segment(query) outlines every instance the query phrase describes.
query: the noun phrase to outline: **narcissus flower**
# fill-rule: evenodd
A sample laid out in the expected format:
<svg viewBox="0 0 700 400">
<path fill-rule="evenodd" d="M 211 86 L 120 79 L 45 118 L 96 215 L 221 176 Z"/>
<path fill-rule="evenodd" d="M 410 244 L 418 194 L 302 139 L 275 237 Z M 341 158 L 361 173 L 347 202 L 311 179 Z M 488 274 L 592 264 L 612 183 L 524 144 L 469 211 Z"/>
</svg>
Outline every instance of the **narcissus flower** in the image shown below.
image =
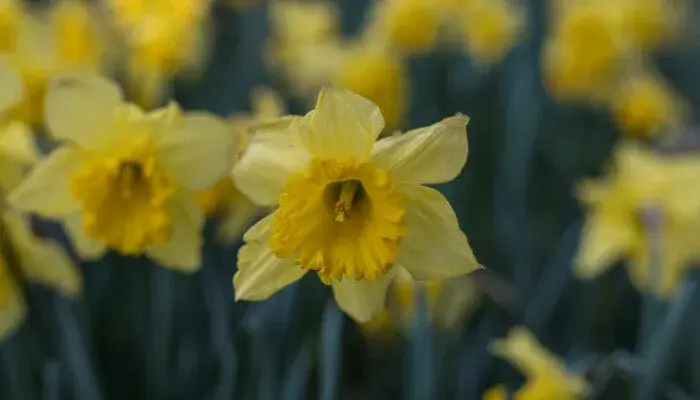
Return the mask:
<svg viewBox="0 0 700 400">
<path fill-rule="evenodd" d="M 508 361 L 524 374 L 527 380 L 526 384 L 516 391 L 512 398 L 516 400 L 539 400 L 543 399 L 574 400 L 581 399 L 588 387 L 587 383 L 584 378 L 567 371 L 561 361 L 553 354 L 544 348 L 540 344 L 530 331 L 523 327 L 514 327 L 505 339 L 498 340 L 491 345 L 491 351 L 498 356 Z M 497 386 L 487 391 L 483 396 L 483 400 L 505 400 L 509 398 L 507 392 L 503 386 Z"/>
<path fill-rule="evenodd" d="M 460 115 L 448 118 L 436 124 L 375 142 L 384 127 L 384 120 L 377 106 L 352 92 L 330 87 L 321 91 L 315 109 L 306 115 L 292 119 L 286 129 L 259 130 L 234 170 L 234 178 L 242 192 L 261 205 L 278 206 L 275 212 L 261 220 L 244 235 L 245 246 L 240 250 L 238 268 L 234 281 L 237 299 L 263 300 L 313 269 L 323 282 L 332 286 L 340 307 L 358 321 L 365 322 L 384 307 L 387 289 L 396 265 L 402 266 L 415 278 L 421 280 L 439 280 L 464 274 L 480 268 L 447 200 L 437 191 L 421 184 L 451 181 L 459 174 L 467 159 L 466 117 Z"/>
<path fill-rule="evenodd" d="M 243 232 L 261 211 L 257 206 L 238 190 L 231 175 L 225 177 L 211 187 L 197 192 L 197 200 L 203 212 L 208 215 L 216 216 L 219 220 L 218 236 L 221 241 L 229 242 L 239 238 Z M 245 149 L 251 137 L 251 133 L 257 127 L 278 119 L 286 112 L 282 101 L 272 89 L 264 87 L 259 87 L 252 91 L 252 114 L 240 114 L 232 116 L 229 120 L 230 130 L 236 141 L 234 158 L 237 159 Z"/>
<path fill-rule="evenodd" d="M 198 0 L 103 0 L 111 11 L 116 28 L 121 34 L 126 52 L 126 65 L 131 90 L 134 96 L 143 107 L 153 107 L 163 99 L 167 81 L 180 72 L 197 72 L 206 54 L 209 35 L 205 25 L 209 15 L 210 2 Z"/>
<path fill-rule="evenodd" d="M 382 3 L 379 18 L 382 20 L 378 23 L 386 31 L 382 33 L 391 47 L 403 53 L 420 53 L 430 50 L 436 43 L 442 20 L 442 16 L 439 9 L 430 1 L 416 0 L 389 0 Z"/>
<path fill-rule="evenodd" d="M 122 94 L 115 84 L 100 77 L 83 76 L 56 79 L 49 89 L 46 100 L 46 117 L 48 128 L 63 144 L 37 166 L 28 177 L 12 194 L 10 199 L 17 209 L 63 220 L 78 250 L 85 258 L 96 258 L 109 248 L 128 255 L 146 254 L 165 266 L 187 271 L 194 271 L 200 264 L 200 226 L 203 220 L 193 191 L 211 186 L 223 177 L 231 168 L 234 141 L 225 124 L 214 116 L 204 113 L 182 114 L 176 104 L 147 114 L 134 105 L 122 102 Z"/>
<path fill-rule="evenodd" d="M 588 209 L 578 254 L 575 260 L 576 273 L 581 277 L 589 279 L 599 275 L 619 261 L 628 260 L 630 279 L 640 290 L 652 290 L 656 288 L 659 295 L 668 298 L 674 294 L 687 269 L 691 267 L 689 261 L 698 257 L 696 242 L 700 212 L 700 192 L 695 184 L 700 178 L 700 160 L 696 155 L 664 156 L 626 142 L 616 152 L 613 170 L 607 177 L 593 181 L 585 181 L 580 187 L 579 196 Z"/>
<path fill-rule="evenodd" d="M 56 243 L 35 237 L 30 230 L 28 221 L 15 212 L 5 209 L 0 220 L 0 229 L 2 233 L 0 245 L 0 341 L 15 330 L 24 318 L 26 312 L 23 294 L 17 274 L 28 280 L 55 288 L 66 296 L 73 297 L 78 296 L 82 289 L 82 279 L 76 267 Z"/>
<path fill-rule="evenodd" d="M 509 0 L 472 0 L 462 10 L 460 14 L 461 21 L 459 25 L 462 29 L 469 53 L 474 60 L 483 64 L 493 64 L 502 60 L 519 37 L 525 24 L 524 12 Z"/>
</svg>

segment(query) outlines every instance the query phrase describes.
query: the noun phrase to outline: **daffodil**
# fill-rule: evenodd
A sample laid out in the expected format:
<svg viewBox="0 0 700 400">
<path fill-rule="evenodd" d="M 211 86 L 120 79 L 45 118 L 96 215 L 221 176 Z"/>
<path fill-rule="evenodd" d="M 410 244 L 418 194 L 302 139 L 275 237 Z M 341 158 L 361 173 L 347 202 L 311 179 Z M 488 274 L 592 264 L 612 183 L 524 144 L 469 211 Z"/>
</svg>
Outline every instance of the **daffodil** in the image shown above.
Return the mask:
<svg viewBox="0 0 700 400">
<path fill-rule="evenodd" d="M 493 64 L 503 59 L 514 43 L 518 40 L 524 26 L 524 13 L 511 0 L 471 0 L 464 6 L 460 15 L 459 25 L 462 29 L 469 53 L 474 60 L 483 64 Z"/>
<path fill-rule="evenodd" d="M 458 322 L 462 321 L 476 304 L 478 300 L 478 293 L 474 284 L 468 275 L 457 277 L 442 281 L 433 281 L 417 282 L 405 269 L 398 267 L 389 288 L 387 302 L 387 309 L 376 314 L 374 318 L 363 325 L 363 329 L 368 336 L 390 337 L 396 332 L 410 331 L 416 311 L 416 294 L 418 290 L 424 290 L 428 307 L 428 318 L 436 328 L 447 330 L 454 328 Z"/>
<path fill-rule="evenodd" d="M 633 283 L 642 290 L 655 290 L 659 296 L 668 298 L 674 294 L 686 271 L 690 266 L 689 261 L 697 258 L 698 253 L 694 244 L 700 215 L 700 193 L 694 184 L 700 177 L 700 160 L 696 155 L 664 156 L 630 143 L 625 143 L 616 151 L 613 169 L 609 175 L 598 180 L 584 182 L 580 187 L 579 196 L 588 209 L 578 254 L 575 260 L 575 271 L 581 278 L 588 279 L 598 276 L 618 261 L 627 260 L 629 274 Z"/>
<path fill-rule="evenodd" d="M 527 380 L 526 384 L 515 392 L 512 398 L 516 400 L 540 400 L 544 399 L 573 400 L 582 399 L 588 387 L 587 383 L 583 377 L 567 371 L 559 359 L 540 344 L 530 331 L 523 327 L 513 327 L 505 339 L 498 340 L 491 345 L 491 351 L 496 355 L 508 361 L 524 374 Z M 482 400 L 505 400 L 509 398 L 507 392 L 503 386 L 496 386 L 485 393 Z"/>
<path fill-rule="evenodd" d="M 165 266 L 186 271 L 194 271 L 200 264 L 200 227 L 204 218 L 196 203 L 194 191 L 211 186 L 223 177 L 231 168 L 234 141 L 223 122 L 211 115 L 202 112 L 183 114 L 175 104 L 147 114 L 133 104 L 123 103 L 121 90 L 111 82 L 99 77 L 85 75 L 58 79 L 51 84 L 46 97 L 46 117 L 48 130 L 64 143 L 38 165 L 11 195 L 10 202 L 20 210 L 63 220 L 68 232 L 81 255 L 86 258 L 97 258 L 108 248 L 127 255 L 139 255 L 144 253 Z"/>
<path fill-rule="evenodd" d="M 634 74 L 630 77 L 623 80 L 618 90 L 613 92 L 611 101 L 615 117 L 620 128 L 624 133 L 632 137 L 649 137 L 654 136 L 661 132 L 675 130 L 683 121 L 685 107 L 679 95 L 674 92 L 661 76 L 650 73 Z"/>
<path fill-rule="evenodd" d="M 275 211 L 252 227 L 244 236 L 245 245 L 239 252 L 238 273 L 233 277 L 237 299 L 263 300 L 313 269 L 324 283 L 331 285 L 340 308 L 360 322 L 368 321 L 378 311 L 384 308 L 387 289 L 397 265 L 403 266 L 414 278 L 421 280 L 440 280 L 464 274 L 480 268 L 448 202 L 438 191 L 421 185 L 450 181 L 459 174 L 467 159 L 466 116 L 457 115 L 430 126 L 375 141 L 384 127 L 384 120 L 378 107 L 366 99 L 346 90 L 328 87 L 321 90 L 315 109 L 304 116 L 291 119 L 286 129 L 259 130 L 234 169 L 234 178 L 242 192 L 259 205 L 278 207 Z"/>
<path fill-rule="evenodd" d="M 219 219 L 219 228 L 218 233 L 219 239 L 225 242 L 230 242 L 240 237 L 242 233 L 260 212 L 259 208 L 238 190 L 230 174 L 211 187 L 197 192 L 197 200 L 203 212 L 208 215 L 216 215 Z M 245 114 L 234 115 L 229 119 L 232 133 L 235 137 L 236 142 L 234 158 L 237 159 L 244 151 L 250 139 L 251 133 L 258 126 L 262 126 L 269 122 L 279 118 L 286 112 L 281 100 L 271 88 L 259 87 L 254 90 L 252 94 L 253 115 Z"/>
<path fill-rule="evenodd" d="M 14 331 L 22 321 L 26 313 L 26 306 L 17 274 L 31 281 L 43 284 L 58 289 L 63 295 L 74 298 L 82 291 L 82 279 L 77 269 L 57 243 L 37 238 L 30 230 L 28 221 L 14 211 L 5 209 L 2 213 L 0 225 L 2 232 L 2 241 L 0 245 L 0 341 Z"/>
<path fill-rule="evenodd" d="M 389 46 L 402 53 L 421 53 L 431 50 L 438 41 L 438 36 L 443 17 L 433 2 L 420 0 L 390 0 L 380 3 L 377 17 L 380 28 Z"/>
<path fill-rule="evenodd" d="M 208 33 L 206 25 L 210 5 L 208 1 L 191 0 L 103 0 L 111 12 L 114 24 L 122 37 L 126 53 L 126 66 L 131 90 L 134 96 L 143 107 L 153 107 L 163 100 L 167 80 L 182 72 L 197 72 L 204 59 L 208 43 Z"/>
<path fill-rule="evenodd" d="M 91 11 L 82 3 L 71 1 L 61 1 L 52 7 L 48 13 L 30 13 L 19 7 L 9 15 L 1 18 L 14 19 L 14 23 L 0 24 L 7 32 L 7 38 L 13 38 L 2 44 L 3 55 L 14 67 L 22 77 L 22 97 L 11 111 L 9 118 L 29 124 L 32 128 L 39 129 L 43 123 L 43 97 L 48 83 L 53 76 L 78 71 L 99 71 L 103 66 L 104 49 L 98 27 L 94 22 Z"/>
</svg>

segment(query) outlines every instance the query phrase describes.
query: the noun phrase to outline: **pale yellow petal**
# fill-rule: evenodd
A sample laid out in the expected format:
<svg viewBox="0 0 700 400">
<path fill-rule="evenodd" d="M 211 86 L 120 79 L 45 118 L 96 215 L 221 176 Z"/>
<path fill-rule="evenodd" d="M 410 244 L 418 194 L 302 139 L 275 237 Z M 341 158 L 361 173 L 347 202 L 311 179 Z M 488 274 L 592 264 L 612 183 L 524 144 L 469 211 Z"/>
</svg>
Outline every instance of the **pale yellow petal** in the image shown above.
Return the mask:
<svg viewBox="0 0 700 400">
<path fill-rule="evenodd" d="M 381 167 L 391 172 L 393 177 L 399 181 L 407 181 L 421 183 L 440 183 L 450 181 L 457 177 L 466 163 L 468 150 L 467 135 L 466 128 L 469 118 L 462 115 L 457 115 L 443 120 L 431 126 L 410 131 L 402 135 L 398 135 L 385 138 L 379 141 L 372 150 L 372 161 Z"/>
<path fill-rule="evenodd" d="M 158 144 L 158 162 L 163 168 L 171 171 L 176 179 L 185 187 L 191 190 L 198 190 L 210 187 L 229 173 L 233 165 L 235 152 L 236 138 L 227 125 L 220 119 L 213 115 L 201 112 L 184 115 L 183 125 L 181 129 L 163 136 Z"/>
<path fill-rule="evenodd" d="M 275 256 L 269 248 L 269 240 L 272 230 L 273 215 L 271 214 L 260 221 L 244 235 L 244 239 L 247 243 L 240 249 L 238 256 L 238 268 L 233 281 L 236 300 L 245 300 L 256 301 L 265 300 L 283 288 L 295 282 L 305 275 L 307 270 L 300 268 L 292 258 L 282 259 Z"/>
<path fill-rule="evenodd" d="M 45 115 L 46 123 L 50 133 L 58 139 L 69 141 L 86 148 L 94 148 L 99 146 L 104 136 L 110 134 L 110 129 L 114 121 L 115 112 L 122 99 L 122 92 L 116 84 L 102 77 L 83 75 L 78 76 L 69 76 L 55 79 L 49 86 L 45 99 Z"/>
<path fill-rule="evenodd" d="M 91 261 L 95 261 L 102 257 L 107 249 L 106 244 L 88 237 L 87 237 L 84 232 L 82 212 L 77 212 L 67 216 L 63 220 L 65 229 L 67 234 L 79 257 L 84 260 Z"/>
<path fill-rule="evenodd" d="M 260 209 L 252 202 L 239 192 L 228 206 L 224 216 L 220 223 L 218 234 L 219 239 L 224 242 L 233 242 L 242 236 L 243 232 L 253 221 L 258 214 L 260 214 Z"/>
<path fill-rule="evenodd" d="M 163 267 L 174 269 L 181 272 L 190 273 L 197 271 L 201 265 L 201 248 L 202 244 L 201 229 L 204 222 L 204 217 L 191 192 L 180 192 L 165 204 L 171 218 L 172 228 L 172 236 L 168 242 L 150 247 L 146 250 L 146 254 Z"/>
<path fill-rule="evenodd" d="M 560 361 L 551 353 L 541 345 L 535 336 L 526 328 L 518 326 L 511 329 L 505 339 L 495 340 L 490 346 L 492 353 L 510 362 L 531 379 L 542 375 L 553 368 L 563 368 Z"/>
<path fill-rule="evenodd" d="M 58 289 L 63 294 L 70 297 L 76 297 L 82 290 L 82 277 L 77 268 L 67 255 L 56 242 L 38 238 L 30 230 L 29 223 L 18 214 L 13 212 L 7 212 L 3 218 L 9 230 L 12 242 L 22 269 L 23 274 L 30 280 Z"/>
<path fill-rule="evenodd" d="M 406 233 L 401 242 L 401 248 L 397 262 L 406 268 L 416 280 L 440 280 L 468 273 L 481 268 L 475 257 L 464 233 L 460 230 L 456 216 L 449 203 L 438 191 L 427 187 L 412 183 L 399 184 L 399 189 L 404 197 Z"/>
<path fill-rule="evenodd" d="M 13 333 L 14 333 L 26 316 L 26 306 L 20 290 L 14 283 L 10 283 L 10 292 L 0 306 L 0 341 L 8 337 Z"/>
<path fill-rule="evenodd" d="M 80 209 L 80 203 L 73 199 L 68 187 L 69 175 L 78 170 L 84 165 L 84 159 L 80 151 L 67 147 L 60 147 L 33 169 L 27 177 L 10 195 L 10 203 L 18 210 L 26 212 L 34 212 L 47 217 L 61 217 Z"/>
<path fill-rule="evenodd" d="M 357 322 L 362 323 L 370 321 L 375 314 L 386 307 L 386 297 L 390 279 L 388 275 L 380 275 L 373 281 L 358 280 L 346 279 L 333 281 L 332 286 L 335 299 L 340 309 L 342 310 Z"/>
<path fill-rule="evenodd" d="M 8 125 L 6 130 L 0 137 L 0 153 L 4 157 L 8 157 L 19 162 L 29 164 L 37 161 L 40 155 L 35 141 L 33 133 L 27 125 L 18 122 L 14 122 Z"/>
<path fill-rule="evenodd" d="M 577 276 L 583 279 L 592 279 L 604 272 L 624 256 L 629 251 L 634 239 L 634 233 L 637 228 L 632 225 L 633 221 L 602 213 L 592 213 L 586 221 L 581 234 L 581 240 L 577 254 L 574 259 L 574 271 Z"/>
<path fill-rule="evenodd" d="M 242 156 L 234 167 L 233 172 L 234 181 L 239 190 L 255 203 L 261 206 L 269 206 L 276 205 L 278 196 L 283 192 L 285 182 L 290 174 L 304 170 L 310 161 L 310 154 L 295 142 L 293 134 L 287 129 L 279 129 L 262 128 L 255 135 Z"/>
<path fill-rule="evenodd" d="M 15 69 L 8 63 L 6 59 L 2 59 L 0 62 L 0 87 L 3 89 L 0 92 L 0 111 L 6 111 L 12 107 L 20 101 L 24 94 L 24 90 L 21 77 Z"/>
<path fill-rule="evenodd" d="M 359 162 L 364 162 L 369 158 L 372 147 L 384 127 L 385 123 L 379 108 L 372 102 L 356 94 L 344 89 L 332 87 L 325 87 L 319 94 L 315 109 L 305 116 L 299 129 L 300 137 L 307 150 L 315 156 L 320 157 L 345 157 L 354 158 Z"/>
</svg>

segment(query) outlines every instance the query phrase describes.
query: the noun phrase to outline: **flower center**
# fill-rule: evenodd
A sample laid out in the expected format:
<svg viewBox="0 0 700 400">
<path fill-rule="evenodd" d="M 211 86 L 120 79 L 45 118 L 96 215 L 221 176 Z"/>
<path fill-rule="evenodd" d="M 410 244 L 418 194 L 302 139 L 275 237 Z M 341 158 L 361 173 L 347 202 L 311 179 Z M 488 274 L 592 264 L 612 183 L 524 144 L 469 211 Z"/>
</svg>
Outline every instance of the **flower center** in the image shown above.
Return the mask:
<svg viewBox="0 0 700 400">
<path fill-rule="evenodd" d="M 171 220 L 164 203 L 176 192 L 176 186 L 171 176 L 157 169 L 154 156 L 144 153 L 117 159 L 97 159 L 87 163 L 83 169 L 76 172 L 70 177 L 69 186 L 74 198 L 80 201 L 83 206 L 84 231 L 87 236 L 105 243 L 110 247 L 126 254 L 140 254 L 146 246 L 167 242 L 171 235 Z"/>
<path fill-rule="evenodd" d="M 282 258 L 297 257 L 300 268 L 316 270 L 321 280 L 328 285 L 333 279 L 345 278 L 373 280 L 378 273 L 386 273 L 397 257 L 398 242 L 404 233 L 403 219 L 404 211 L 402 200 L 395 188 L 395 184 L 387 172 L 369 163 L 357 165 L 353 159 L 312 159 L 308 171 L 293 175 L 287 180 L 283 194 L 279 197 L 279 207 L 274 215 L 273 233 L 270 240 L 270 247 L 277 256 Z"/>
</svg>

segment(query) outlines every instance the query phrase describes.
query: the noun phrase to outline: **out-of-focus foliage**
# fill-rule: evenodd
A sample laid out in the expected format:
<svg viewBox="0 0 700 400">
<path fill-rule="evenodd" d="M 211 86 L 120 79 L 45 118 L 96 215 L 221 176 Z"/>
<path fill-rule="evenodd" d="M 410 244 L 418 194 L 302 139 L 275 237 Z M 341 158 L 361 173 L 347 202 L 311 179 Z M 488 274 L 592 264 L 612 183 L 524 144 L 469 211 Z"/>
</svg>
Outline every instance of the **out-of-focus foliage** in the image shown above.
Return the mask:
<svg viewBox="0 0 700 400">
<path fill-rule="evenodd" d="M 700 131 L 697 127 L 700 101 L 700 38 L 697 0 L 147 0 L 0 1 L 0 334 L 0 399 L 305 399 L 309 398 L 516 399 L 700 399 L 700 324 L 693 312 L 700 305 L 697 234 L 700 223 Z M 381 312 L 364 325 L 349 319 L 334 300 L 333 290 L 309 274 L 260 302 L 237 301 L 233 283 L 243 233 L 277 204 L 255 204 L 226 169 L 242 159 L 263 133 L 291 124 L 283 115 L 302 115 L 314 108 L 320 89 L 331 86 L 350 90 L 376 103 L 384 118 L 384 143 L 401 140 L 401 132 L 435 124 L 458 113 L 469 115 L 467 165 L 453 181 L 434 185 L 450 204 L 483 270 L 440 282 L 415 280 L 396 268 Z M 106 146 L 118 155 L 94 148 L 81 133 L 130 133 L 144 126 L 182 136 L 164 152 L 133 153 L 134 147 Z M 87 154 L 94 163 L 83 164 L 83 181 L 73 180 L 73 191 L 83 206 L 97 200 L 110 202 L 111 214 L 90 213 L 90 222 L 67 218 L 76 201 L 66 189 L 66 169 Z M 155 177 L 138 202 L 114 177 L 140 176 L 154 158 L 173 167 L 170 178 Z M 102 106 L 119 102 L 129 117 L 109 125 L 99 118 Z M 90 85 L 78 96 L 56 93 L 95 79 L 112 94 L 97 96 Z M 186 212 L 178 214 L 161 197 L 174 200 L 176 188 L 186 189 Z M 166 252 L 153 250 L 166 230 L 182 234 Z M 251 191 L 261 190 L 271 170 L 259 169 Z M 172 231 L 158 224 L 177 214 L 183 223 Z M 437 242 L 412 243 L 417 250 L 437 249 Z M 130 220 L 118 214 L 129 207 L 142 214 Z M 138 161 L 128 176 L 113 173 Z M 366 306 L 365 297 L 354 296 L 354 307 Z M 201 125 L 184 123 L 191 114 Z M 290 159 L 269 158 L 270 165 Z M 84 239 L 100 239 L 97 248 Z M 423 265 L 424 270 L 449 266 Z"/>
</svg>

